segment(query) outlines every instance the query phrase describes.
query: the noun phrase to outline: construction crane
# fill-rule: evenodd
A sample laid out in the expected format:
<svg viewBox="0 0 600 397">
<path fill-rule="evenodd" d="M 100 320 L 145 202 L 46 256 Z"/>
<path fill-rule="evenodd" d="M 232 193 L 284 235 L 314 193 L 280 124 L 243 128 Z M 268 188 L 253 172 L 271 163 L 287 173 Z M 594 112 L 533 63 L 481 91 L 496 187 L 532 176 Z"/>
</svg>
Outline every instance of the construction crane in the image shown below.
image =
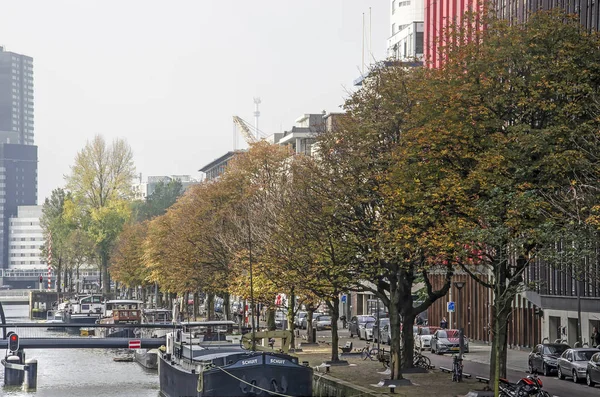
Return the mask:
<svg viewBox="0 0 600 397">
<path fill-rule="evenodd" d="M 255 143 L 262 139 L 263 139 L 267 136 L 264 132 L 255 129 L 255 127 L 238 116 L 233 116 L 234 123 L 240 131 L 245 141 L 249 144 Z"/>
<path fill-rule="evenodd" d="M 250 131 L 251 126 L 245 121 L 238 116 L 233 115 L 233 121 L 236 126 L 237 126 L 243 137 L 245 141 L 249 144 L 255 143 L 259 141 L 258 140 L 254 134 Z"/>
</svg>

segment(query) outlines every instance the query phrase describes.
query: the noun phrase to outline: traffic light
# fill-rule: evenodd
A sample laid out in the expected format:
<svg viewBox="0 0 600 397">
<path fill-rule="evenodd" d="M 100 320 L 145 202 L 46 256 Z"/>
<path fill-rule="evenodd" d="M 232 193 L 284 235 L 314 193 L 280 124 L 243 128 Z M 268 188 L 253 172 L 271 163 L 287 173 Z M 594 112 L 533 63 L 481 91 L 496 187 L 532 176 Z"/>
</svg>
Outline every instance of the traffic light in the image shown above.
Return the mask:
<svg viewBox="0 0 600 397">
<path fill-rule="evenodd" d="M 17 352 L 19 349 L 19 338 L 17 334 L 13 332 L 11 332 L 8 337 L 9 339 L 8 345 L 9 349 L 9 351 L 13 352 Z"/>
<path fill-rule="evenodd" d="M 39 277 L 39 282 L 41 285 L 43 281 L 43 277 L 41 274 Z"/>
</svg>

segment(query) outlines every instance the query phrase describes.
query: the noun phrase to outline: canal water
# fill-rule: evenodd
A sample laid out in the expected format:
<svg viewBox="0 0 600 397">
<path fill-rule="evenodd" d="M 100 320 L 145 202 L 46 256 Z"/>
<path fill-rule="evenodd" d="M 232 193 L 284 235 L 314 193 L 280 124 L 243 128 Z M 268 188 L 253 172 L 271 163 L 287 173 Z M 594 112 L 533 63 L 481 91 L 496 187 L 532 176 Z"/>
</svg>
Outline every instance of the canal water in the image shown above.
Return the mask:
<svg viewBox="0 0 600 397">
<path fill-rule="evenodd" d="M 117 354 L 115 350 L 101 349 L 47 349 L 45 350 L 26 350 L 26 359 L 38 359 L 38 387 L 36 392 L 25 392 L 18 388 L 0 388 L 0 396 L 23 397 L 97 397 L 111 397 L 115 396 L 138 397 L 159 397 L 159 385 L 157 372 L 146 370 L 135 362 L 116 362 L 112 360 Z M 28 313 L 28 306 L 8 305 L 3 307 L 8 322 L 29 322 Z M 0 366 L 0 384 L 4 383 L 4 367 Z M 6 352 L 1 352 L 3 358 Z"/>
</svg>

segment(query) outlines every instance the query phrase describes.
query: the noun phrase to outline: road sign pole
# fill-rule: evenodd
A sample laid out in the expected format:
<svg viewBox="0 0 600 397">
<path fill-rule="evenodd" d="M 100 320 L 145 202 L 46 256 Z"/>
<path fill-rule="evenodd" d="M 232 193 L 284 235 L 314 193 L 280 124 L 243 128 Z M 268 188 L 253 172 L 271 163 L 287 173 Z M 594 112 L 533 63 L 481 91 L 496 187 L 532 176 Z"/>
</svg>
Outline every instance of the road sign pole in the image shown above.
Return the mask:
<svg viewBox="0 0 600 397">
<path fill-rule="evenodd" d="M 453 325 L 453 312 L 449 312 L 449 315 L 448 320 L 449 320 L 448 324 L 448 328 L 454 328 Z M 452 302 L 453 302 L 453 294 L 452 292 L 453 288 L 450 288 L 449 291 L 449 301 Z"/>
</svg>

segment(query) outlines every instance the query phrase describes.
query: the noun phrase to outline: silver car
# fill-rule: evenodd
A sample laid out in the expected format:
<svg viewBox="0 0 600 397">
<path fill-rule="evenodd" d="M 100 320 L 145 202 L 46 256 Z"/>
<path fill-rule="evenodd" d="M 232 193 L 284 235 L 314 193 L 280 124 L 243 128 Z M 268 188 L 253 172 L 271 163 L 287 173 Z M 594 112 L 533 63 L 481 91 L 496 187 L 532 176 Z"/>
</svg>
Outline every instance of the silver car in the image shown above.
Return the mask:
<svg viewBox="0 0 600 397">
<path fill-rule="evenodd" d="M 362 324 L 359 328 L 359 339 L 363 340 L 363 339 L 368 341 L 373 339 L 374 322 L 368 322 L 363 325 Z"/>
<path fill-rule="evenodd" d="M 436 354 L 453 353 L 457 353 L 460 351 L 459 338 L 459 331 L 454 329 L 446 330 L 448 329 L 438 329 L 434 334 L 430 341 L 431 347 L 431 352 Z M 467 337 L 464 337 L 464 353 L 469 353 L 469 341 Z"/>
<path fill-rule="evenodd" d="M 565 377 L 571 377 L 576 384 L 580 379 L 585 379 L 588 363 L 594 354 L 600 352 L 600 349 L 586 348 L 572 348 L 566 350 L 557 361 L 559 379 L 565 379 Z"/>
</svg>

